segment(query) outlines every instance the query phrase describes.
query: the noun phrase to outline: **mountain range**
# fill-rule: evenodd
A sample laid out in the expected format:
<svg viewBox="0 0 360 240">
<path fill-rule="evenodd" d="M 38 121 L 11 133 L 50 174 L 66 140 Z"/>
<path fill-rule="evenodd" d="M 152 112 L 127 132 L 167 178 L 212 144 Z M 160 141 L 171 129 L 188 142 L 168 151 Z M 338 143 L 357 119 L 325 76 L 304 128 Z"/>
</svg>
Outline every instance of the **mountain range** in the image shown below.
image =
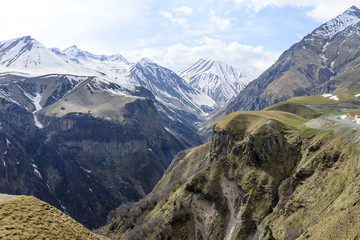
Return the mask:
<svg viewBox="0 0 360 240">
<path fill-rule="evenodd" d="M 351 226 L 357 226 L 359 213 L 358 181 L 358 133 L 345 123 L 331 123 L 326 114 L 336 112 L 347 114 L 344 119 L 355 119 L 359 116 L 360 10 L 351 6 L 347 11 L 316 29 L 283 53 L 273 65 L 255 80 L 248 74 L 219 61 L 203 59 L 176 73 L 146 58 L 132 64 L 121 55 L 96 55 L 73 46 L 63 50 L 55 48 L 49 49 L 29 36 L 0 42 L 0 191 L 4 193 L 32 195 L 58 208 L 89 228 L 97 228 L 107 223 L 99 232 L 113 238 L 142 239 L 146 238 L 175 239 L 279 239 L 314 238 L 339 239 L 343 231 L 346 237 L 360 237 L 360 233 Z M 211 141 L 203 145 L 205 133 L 211 133 Z M 238 110 L 263 110 L 233 113 Z M 335 95 L 317 95 L 330 92 Z"/>
<path fill-rule="evenodd" d="M 360 100 L 352 93 L 340 93 L 329 96 L 318 95 L 295 98 L 275 105 L 263 111 L 241 111 L 232 113 L 224 118 L 215 125 L 211 141 L 203 145 L 179 153 L 152 192 L 139 202 L 123 204 L 109 214 L 108 224 L 102 228 L 101 233 L 113 239 L 248 239 L 254 240 L 287 239 L 351 239 L 360 237 L 359 225 L 360 199 L 358 154 L 359 148 L 359 124 L 354 131 L 354 125 L 335 122 L 324 117 L 332 110 L 342 114 L 344 106 L 351 104 L 360 108 Z M 349 114 L 353 116 L 359 114 L 359 109 Z"/>
<path fill-rule="evenodd" d="M 202 124 L 201 129 L 202 134 L 208 137 L 211 132 L 213 125 L 227 115 L 235 111 L 244 110 L 260 110 L 277 103 L 284 101 L 293 97 L 327 93 L 333 92 L 338 90 L 349 91 L 349 88 L 354 88 L 354 81 L 350 79 L 344 81 L 343 72 L 346 78 L 349 72 L 353 71 L 357 72 L 359 61 L 359 53 L 358 43 L 360 36 L 360 11 L 357 7 L 353 6 L 346 11 L 335 18 L 317 28 L 307 35 L 299 42 L 293 45 L 281 55 L 277 61 L 268 69 L 257 78 L 251 82 L 234 98 L 224 107 L 216 111 L 209 117 L 208 121 Z"/>
<path fill-rule="evenodd" d="M 250 83 L 223 108 L 210 117 L 205 125 L 211 133 L 211 140 L 207 143 L 178 154 L 152 192 L 139 202 L 123 204 L 109 214 L 108 224 L 102 228 L 101 233 L 114 239 L 249 239 L 253 240 L 292 239 L 360 239 L 359 223 L 360 203 L 359 173 L 359 125 L 357 120 L 360 115 L 360 64 L 360 30 L 360 10 L 353 6 L 339 16 L 316 29 L 283 53 L 277 61 L 259 77 Z"/>
<path fill-rule="evenodd" d="M 197 125 L 218 107 L 212 97 L 193 87 L 173 71 L 163 67 L 146 58 L 131 64 L 121 54 L 109 55 L 96 55 L 73 46 L 63 50 L 55 48 L 49 49 L 33 38 L 27 36 L 0 42 L 0 136 L 1 172 L 0 189 L 3 193 L 33 195 L 49 203 L 65 212 L 89 228 L 95 228 L 105 223 L 108 212 L 123 202 L 138 200 L 150 192 L 171 162 L 176 153 L 187 148 L 201 144 L 203 140 L 197 131 Z"/>
<path fill-rule="evenodd" d="M 239 110 L 259 110 L 278 102 L 284 101 L 293 97 L 307 95 L 315 93 L 324 93 L 334 91 L 335 87 L 326 88 L 327 84 L 332 78 L 352 69 L 357 68 L 360 61 L 360 51 L 358 45 L 360 34 L 360 10 L 354 6 L 337 17 L 322 25 L 306 36 L 299 42 L 292 46 L 282 54 L 276 62 L 260 76 L 252 82 L 234 99 L 226 107 L 223 115 Z"/>
</svg>

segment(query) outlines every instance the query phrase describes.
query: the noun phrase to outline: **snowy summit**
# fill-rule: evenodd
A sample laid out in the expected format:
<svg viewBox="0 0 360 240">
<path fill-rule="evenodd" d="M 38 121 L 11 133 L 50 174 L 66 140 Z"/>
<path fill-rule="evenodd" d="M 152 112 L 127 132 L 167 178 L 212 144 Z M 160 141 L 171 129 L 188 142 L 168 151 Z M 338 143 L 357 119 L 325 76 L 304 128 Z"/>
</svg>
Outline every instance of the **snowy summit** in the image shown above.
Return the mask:
<svg viewBox="0 0 360 240">
<path fill-rule="evenodd" d="M 313 35 L 325 38 L 331 38 L 344 30 L 348 27 L 357 23 L 360 22 L 360 11 L 357 7 L 353 6 L 352 7 L 334 19 L 324 24 L 314 31 Z"/>
<path fill-rule="evenodd" d="M 67 73 L 78 74 L 83 73 L 80 68 L 74 65 L 70 64 L 60 57 L 55 54 L 33 38 L 29 36 L 18 38 L 10 40 L 0 42 L 0 72 L 14 72 L 29 73 L 33 75 L 39 74 L 58 73 Z"/>
<path fill-rule="evenodd" d="M 244 89 L 249 82 L 254 79 L 251 75 L 245 74 L 242 71 L 223 62 L 209 59 L 200 59 L 200 60 L 179 72 L 179 75 L 183 78 L 193 87 L 203 92 L 209 96 L 216 101 L 219 106 L 223 106 L 233 98 L 238 95 L 240 91 Z"/>
</svg>

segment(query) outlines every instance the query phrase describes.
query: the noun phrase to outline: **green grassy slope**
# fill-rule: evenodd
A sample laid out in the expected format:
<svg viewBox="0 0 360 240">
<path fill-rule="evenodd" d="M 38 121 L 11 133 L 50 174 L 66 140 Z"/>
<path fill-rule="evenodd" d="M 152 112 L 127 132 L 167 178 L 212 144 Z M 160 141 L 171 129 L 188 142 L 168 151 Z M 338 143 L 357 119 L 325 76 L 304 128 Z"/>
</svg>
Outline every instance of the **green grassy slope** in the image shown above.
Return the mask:
<svg viewBox="0 0 360 240">
<path fill-rule="evenodd" d="M 332 106 L 341 110 L 345 104 L 358 105 L 360 101 L 353 94 L 339 93 L 339 101 L 319 96 L 297 98 L 273 106 L 263 111 L 253 112 L 235 112 L 222 119 L 214 128 L 211 143 L 180 153 L 176 159 L 150 195 L 141 201 L 133 204 L 123 205 L 111 214 L 108 225 L 103 228 L 103 232 L 116 239 L 163 239 L 169 237 L 176 239 L 360 239 L 360 220 L 359 216 L 360 206 L 360 164 L 358 157 L 360 153 L 360 134 L 354 130 L 347 130 L 338 135 L 332 130 L 308 128 L 301 124 L 320 115 L 328 114 L 328 110 L 312 110 L 307 104 Z"/>
</svg>

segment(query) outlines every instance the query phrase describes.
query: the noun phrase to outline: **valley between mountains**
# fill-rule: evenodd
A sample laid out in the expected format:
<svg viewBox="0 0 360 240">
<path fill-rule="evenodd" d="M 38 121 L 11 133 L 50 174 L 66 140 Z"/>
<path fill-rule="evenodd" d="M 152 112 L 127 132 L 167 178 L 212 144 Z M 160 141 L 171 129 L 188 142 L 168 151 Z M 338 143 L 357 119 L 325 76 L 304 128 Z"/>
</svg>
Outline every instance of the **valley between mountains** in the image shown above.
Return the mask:
<svg viewBox="0 0 360 240">
<path fill-rule="evenodd" d="M 209 82 L 213 81 L 212 87 L 221 95 L 222 102 L 217 102 L 200 87 L 194 87 L 176 73 L 159 65 L 147 58 L 131 64 L 122 55 L 95 55 L 72 46 L 62 51 L 58 49 L 49 49 L 33 38 L 28 36 L 0 42 L 0 58 L 1 140 L 2 165 L 0 166 L 1 176 L 0 188 L 3 193 L 32 195 L 51 204 L 91 229 L 105 225 L 108 213 L 124 202 L 139 200 L 149 193 L 161 177 L 175 155 L 180 151 L 204 143 L 204 137 L 197 132 L 199 124 L 208 118 L 211 112 L 221 107 L 238 93 L 249 81 L 241 71 L 225 64 L 211 60 L 202 60 L 191 73 L 193 77 L 203 74 L 200 80 Z M 234 81 L 239 85 L 232 89 Z"/>
<path fill-rule="evenodd" d="M 342 14 L 317 28 L 285 51 L 273 65 L 257 78 L 225 63 L 210 59 L 201 59 L 177 73 L 145 58 L 133 63 L 121 55 L 96 55 L 73 46 L 66 49 L 47 48 L 30 36 L 0 42 L 0 192 L 7 195 L 0 196 L 0 218 L 11 219 L 11 223 L 0 222 L 0 235 L 8 238 L 89 239 L 327 239 L 360 239 L 360 132 L 360 10 L 354 6 Z M 35 229 L 29 232 L 18 229 Z"/>
</svg>

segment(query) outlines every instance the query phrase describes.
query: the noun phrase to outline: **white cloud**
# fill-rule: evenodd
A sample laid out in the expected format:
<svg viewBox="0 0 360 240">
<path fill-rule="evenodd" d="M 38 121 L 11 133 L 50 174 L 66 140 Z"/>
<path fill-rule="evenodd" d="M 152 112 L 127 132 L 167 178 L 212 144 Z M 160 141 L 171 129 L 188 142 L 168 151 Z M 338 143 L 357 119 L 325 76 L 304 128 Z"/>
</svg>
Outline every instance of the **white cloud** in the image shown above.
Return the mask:
<svg viewBox="0 0 360 240">
<path fill-rule="evenodd" d="M 229 64 L 237 67 L 256 76 L 260 74 L 274 63 L 280 54 L 277 52 L 270 52 L 266 51 L 260 46 L 255 47 L 241 44 L 236 42 L 232 42 L 227 44 L 218 39 L 203 37 L 198 41 L 196 46 L 190 46 L 182 44 L 178 44 L 162 48 L 147 48 L 142 50 L 122 52 L 123 54 L 129 61 L 136 61 L 144 57 L 148 57 L 161 65 L 169 68 L 175 71 L 178 71 L 198 60 L 201 58 L 210 58 L 223 61 Z"/>
<path fill-rule="evenodd" d="M 0 16 L 0 40 L 9 39 L 26 35 L 30 35 L 38 39 L 48 46 L 66 47 L 75 43 L 82 44 L 92 41 L 94 37 L 104 36 L 104 29 L 115 29 L 120 23 L 129 22 L 133 24 L 143 21 L 144 12 L 146 11 L 146 5 L 150 0 L 133 0 L 130 5 L 127 0 L 106 0 L 102 1 L 92 0 L 63 0 L 59 1 L 55 0 L 35 0 L 31 1 L 25 0 L 13 0 L 9 1 L 1 1 L 1 7 L 3 10 Z"/>
<path fill-rule="evenodd" d="M 211 25 L 212 25 L 214 29 L 222 31 L 226 31 L 230 29 L 231 27 L 230 20 L 225 18 L 222 18 L 218 16 L 217 17 L 213 11 L 211 13 L 210 21 L 209 19 Z"/>
<path fill-rule="evenodd" d="M 185 29 L 187 26 L 187 19 L 178 17 L 174 17 L 173 14 L 167 11 L 161 10 L 160 13 L 161 17 L 162 16 L 171 22 L 179 25 L 184 27 Z M 167 25 L 165 24 L 164 24 L 162 25 Z"/>
<path fill-rule="evenodd" d="M 193 8 L 188 7 L 184 6 L 183 7 L 175 8 L 172 10 L 175 12 L 181 13 L 187 15 L 187 16 L 192 14 L 193 12 Z"/>
<path fill-rule="evenodd" d="M 241 6 L 246 8 L 251 11 L 257 12 L 266 7 L 272 6 L 273 7 L 279 7 L 288 5 L 298 7 L 309 7 L 313 8 L 306 14 L 310 17 L 320 22 L 323 22 L 331 19 L 335 17 L 340 13 L 344 11 L 353 5 L 359 6 L 359 1 L 357 0 L 305 0 L 298 1 L 290 0 L 222 0 L 225 1 L 233 1 Z"/>
</svg>

